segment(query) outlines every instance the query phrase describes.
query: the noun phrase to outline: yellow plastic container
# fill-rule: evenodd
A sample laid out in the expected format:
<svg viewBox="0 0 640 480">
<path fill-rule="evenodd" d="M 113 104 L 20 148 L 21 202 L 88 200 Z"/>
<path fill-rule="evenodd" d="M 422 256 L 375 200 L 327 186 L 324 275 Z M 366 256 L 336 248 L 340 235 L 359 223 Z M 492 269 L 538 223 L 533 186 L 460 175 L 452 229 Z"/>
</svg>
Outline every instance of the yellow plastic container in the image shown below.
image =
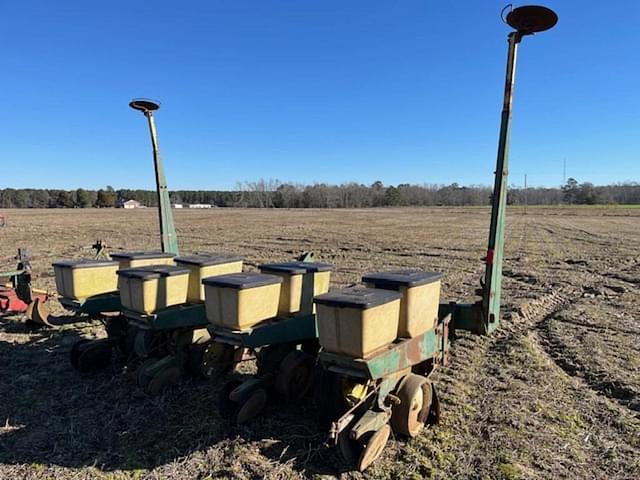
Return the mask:
<svg viewBox="0 0 640 480">
<path fill-rule="evenodd" d="M 59 295 L 63 297 L 80 300 L 96 295 L 114 292 L 117 290 L 117 280 L 118 262 L 112 261 L 80 260 L 70 260 L 53 263 L 56 286 Z"/>
<path fill-rule="evenodd" d="M 313 297 L 325 293 L 329 290 L 330 277 L 333 266 L 328 264 L 307 262 L 286 262 L 260 265 L 259 268 L 261 272 L 282 277 L 283 281 L 279 299 L 278 316 L 285 316 L 298 313 L 307 314 L 315 312 Z"/>
<path fill-rule="evenodd" d="M 234 330 L 246 330 L 265 320 L 277 317 L 282 277 L 252 272 L 246 272 L 206 278 L 202 281 L 205 287 L 205 305 L 207 318 L 212 325 L 222 326 Z"/>
<path fill-rule="evenodd" d="M 177 265 L 189 269 L 189 284 L 187 298 L 189 302 L 196 303 L 203 302 L 205 298 L 204 287 L 202 280 L 208 277 L 232 273 L 242 273 L 243 261 L 241 257 L 235 255 L 223 253 L 212 253 L 210 254 L 200 254 L 187 256 L 177 257 L 174 260 Z"/>
<path fill-rule="evenodd" d="M 420 335 L 433 328 L 436 324 L 439 306 L 442 273 L 436 272 L 428 272 L 413 270 L 394 270 L 396 271 L 370 273 L 361 278 L 366 285 L 372 287 L 399 291 L 402 295 L 400 310 L 400 320 L 398 330 L 398 337 L 405 338 L 412 338 Z"/>
<path fill-rule="evenodd" d="M 150 252 L 115 252 L 110 254 L 111 259 L 119 262 L 120 269 L 126 269 L 157 265 L 174 265 L 174 254 L 156 251 Z"/>
<path fill-rule="evenodd" d="M 118 272 L 118 286 L 120 293 L 121 303 L 124 308 L 141 314 L 151 314 L 161 309 L 186 302 L 189 279 L 189 269 L 168 265 L 151 266 L 120 270 Z"/>
<path fill-rule="evenodd" d="M 320 345 L 327 351 L 358 358 L 366 358 L 376 351 L 392 343 L 396 338 L 399 323 L 401 294 L 390 290 L 374 289 L 359 287 L 350 287 L 321 295 L 313 299 L 317 306 L 317 319 Z"/>
</svg>

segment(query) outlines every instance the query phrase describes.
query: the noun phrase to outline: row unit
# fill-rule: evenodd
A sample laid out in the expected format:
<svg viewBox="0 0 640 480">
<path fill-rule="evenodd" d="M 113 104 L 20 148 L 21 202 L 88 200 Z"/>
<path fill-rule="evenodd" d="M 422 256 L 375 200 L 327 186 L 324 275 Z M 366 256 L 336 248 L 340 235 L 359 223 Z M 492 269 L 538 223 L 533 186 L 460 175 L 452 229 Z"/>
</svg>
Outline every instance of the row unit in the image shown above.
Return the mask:
<svg viewBox="0 0 640 480">
<path fill-rule="evenodd" d="M 77 260 L 54 263 L 57 291 L 64 297 L 78 299 L 119 290 L 121 305 L 128 310 L 148 314 L 170 306 L 204 301 L 207 319 L 214 325 L 234 330 L 247 330 L 262 322 L 292 315 L 317 313 L 318 334 L 321 345 L 325 350 L 353 357 L 363 358 L 393 342 L 397 338 L 410 338 L 420 335 L 434 327 L 438 313 L 441 273 L 407 270 L 367 274 L 362 278 L 364 286 L 345 288 L 329 292 L 331 265 L 320 263 L 294 262 L 259 265 L 260 272 L 242 272 L 243 264 L 241 257 L 227 254 L 205 254 L 179 257 L 158 253 L 112 253 L 113 261 L 97 261 Z"/>
</svg>

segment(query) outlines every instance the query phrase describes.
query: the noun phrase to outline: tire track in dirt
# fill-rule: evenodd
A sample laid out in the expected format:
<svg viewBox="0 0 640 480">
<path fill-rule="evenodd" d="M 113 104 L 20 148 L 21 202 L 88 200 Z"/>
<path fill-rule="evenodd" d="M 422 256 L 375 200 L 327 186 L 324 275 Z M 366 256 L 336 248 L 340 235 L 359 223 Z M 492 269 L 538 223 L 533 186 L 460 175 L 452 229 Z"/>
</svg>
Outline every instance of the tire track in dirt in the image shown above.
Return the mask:
<svg viewBox="0 0 640 480">
<path fill-rule="evenodd" d="M 640 419 L 640 397 L 638 392 L 630 386 L 618 380 L 610 378 L 609 372 L 599 369 L 595 370 L 585 367 L 580 360 L 560 339 L 553 331 L 558 328 L 565 328 L 566 323 L 582 328 L 595 330 L 594 326 L 582 324 L 561 318 L 559 314 L 565 309 L 561 308 L 544 317 L 542 321 L 538 323 L 534 332 L 538 347 L 547 355 L 550 360 L 569 376 L 579 378 L 587 388 L 605 396 L 609 399 L 628 409 L 634 415 Z M 560 323 L 559 327 L 554 327 L 553 323 Z M 598 327 L 602 330 L 607 327 Z M 639 332 L 628 332 L 634 334 Z"/>
<path fill-rule="evenodd" d="M 489 343 L 480 368 L 483 373 L 473 387 L 473 391 L 488 392 L 478 398 L 469 397 L 477 413 L 473 420 L 478 437 L 483 440 L 479 454 L 485 449 L 485 457 L 475 471 L 492 477 L 496 468 L 506 476 L 505 472 L 518 472 L 515 477 L 536 478 L 560 477 L 581 478 L 627 478 L 640 450 L 640 438 L 636 435 L 640 424 L 632 421 L 633 415 L 616 400 L 604 396 L 589 383 L 570 375 L 548 355 L 543 343 L 538 342 L 538 331 L 547 320 L 574 306 L 579 296 L 574 287 L 565 287 L 516 307 L 512 317 Z M 614 459 L 609 458 L 601 451 L 618 442 L 619 456 Z M 602 412 L 618 411 L 624 421 L 616 424 Z M 566 469 L 566 464 L 574 464 L 571 469 Z M 520 418 L 517 414 L 518 410 L 524 412 Z M 486 449 L 494 456 L 487 455 Z M 503 391 L 510 392 L 505 397 Z"/>
</svg>

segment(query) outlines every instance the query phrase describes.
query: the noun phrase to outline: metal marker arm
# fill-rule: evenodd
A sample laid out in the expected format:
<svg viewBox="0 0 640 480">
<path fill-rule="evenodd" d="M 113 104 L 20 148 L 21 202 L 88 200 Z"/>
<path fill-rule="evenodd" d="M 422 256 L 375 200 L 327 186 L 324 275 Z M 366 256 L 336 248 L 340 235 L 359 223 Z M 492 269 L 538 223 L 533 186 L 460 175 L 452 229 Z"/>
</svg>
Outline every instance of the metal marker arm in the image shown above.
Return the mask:
<svg viewBox="0 0 640 480">
<path fill-rule="evenodd" d="M 518 32 L 511 32 L 508 38 L 509 43 L 504 94 L 504 100 L 502 113 L 492 202 L 491 219 L 486 260 L 486 266 L 482 297 L 482 313 L 485 333 L 489 333 L 497 328 L 500 322 L 501 287 L 504 244 L 508 170 L 510 132 L 511 128 L 511 116 L 517 53 L 517 48 L 523 35 Z"/>
<path fill-rule="evenodd" d="M 167 185 L 166 179 L 160 155 L 154 118 L 153 113 L 149 111 L 144 113 L 148 120 L 153 150 L 155 172 L 158 202 L 159 216 L 161 239 L 161 247 L 163 252 L 178 254 L 178 244 Z"/>
</svg>

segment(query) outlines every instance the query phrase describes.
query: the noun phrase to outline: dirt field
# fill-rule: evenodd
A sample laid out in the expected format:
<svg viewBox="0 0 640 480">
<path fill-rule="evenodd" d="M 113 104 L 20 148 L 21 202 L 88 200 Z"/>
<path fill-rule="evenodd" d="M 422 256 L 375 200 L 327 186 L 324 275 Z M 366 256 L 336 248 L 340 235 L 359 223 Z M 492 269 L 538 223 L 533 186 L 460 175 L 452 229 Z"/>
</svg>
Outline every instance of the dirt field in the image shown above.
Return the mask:
<svg viewBox="0 0 640 480">
<path fill-rule="evenodd" d="M 509 210 L 508 219 L 502 329 L 491 337 L 462 336 L 453 348 L 449 366 L 435 374 L 443 405 L 443 423 L 410 441 L 391 440 L 381 459 L 364 474 L 342 471 L 339 454 L 322 446 L 326 435 L 317 428 L 314 408 L 303 404 L 284 409 L 272 408 L 267 416 L 241 428 L 227 423 L 216 412 L 217 384 L 190 381 L 155 399 L 137 393 L 132 376 L 113 370 L 83 379 L 69 365 L 68 352 L 76 338 L 104 334 L 100 323 L 74 325 L 55 330 L 30 330 L 17 319 L 0 319 L 0 479 L 17 478 L 305 478 L 519 478 L 640 479 L 640 208 L 530 208 L 525 216 L 521 210 Z M 488 208 L 435 208 L 314 211 L 220 210 L 175 212 L 182 252 L 225 250 L 243 255 L 250 269 L 264 261 L 286 260 L 304 250 L 313 250 L 320 259 L 336 264 L 333 287 L 355 282 L 367 271 L 397 267 L 412 267 L 447 272 L 442 294 L 445 299 L 471 299 L 481 277 L 488 224 Z M 0 230 L 0 270 L 10 269 L 17 246 L 31 246 L 39 286 L 53 288 L 51 261 L 92 254 L 81 249 L 100 237 L 117 249 L 157 249 L 156 210 L 54 210 L 7 211 L 9 226 Z"/>
</svg>

